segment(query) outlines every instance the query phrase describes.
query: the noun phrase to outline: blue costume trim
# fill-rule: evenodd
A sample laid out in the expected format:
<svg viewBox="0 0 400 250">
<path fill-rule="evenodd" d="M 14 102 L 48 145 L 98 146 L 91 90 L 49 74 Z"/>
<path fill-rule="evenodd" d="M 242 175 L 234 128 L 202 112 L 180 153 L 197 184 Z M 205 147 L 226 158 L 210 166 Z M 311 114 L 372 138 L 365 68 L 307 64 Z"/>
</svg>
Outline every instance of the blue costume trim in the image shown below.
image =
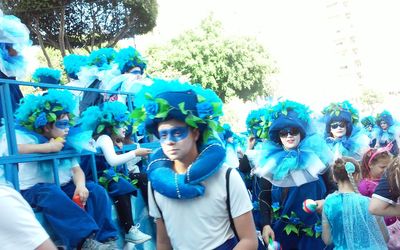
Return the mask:
<svg viewBox="0 0 400 250">
<path fill-rule="evenodd" d="M 204 149 L 193 163 L 187 170 L 186 174 L 178 174 L 172 169 L 173 165 L 173 161 L 172 161 L 166 157 L 161 149 L 155 152 L 153 155 L 147 171 L 149 179 L 154 189 L 161 194 L 167 197 L 175 199 L 189 199 L 204 195 L 205 188 L 200 183 L 218 171 L 223 164 L 225 159 L 225 150 L 220 144 L 211 144 Z"/>
</svg>

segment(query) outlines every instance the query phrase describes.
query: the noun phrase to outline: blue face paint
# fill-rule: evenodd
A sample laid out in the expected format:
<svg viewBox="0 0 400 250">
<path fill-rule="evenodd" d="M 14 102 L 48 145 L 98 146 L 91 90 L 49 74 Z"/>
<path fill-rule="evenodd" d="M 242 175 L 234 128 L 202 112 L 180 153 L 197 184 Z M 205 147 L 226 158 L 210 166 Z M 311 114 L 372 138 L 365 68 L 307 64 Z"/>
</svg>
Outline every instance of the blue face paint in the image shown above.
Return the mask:
<svg viewBox="0 0 400 250">
<path fill-rule="evenodd" d="M 70 121 L 66 119 L 62 119 L 64 120 L 57 120 L 55 123 L 55 127 L 59 128 L 59 129 L 63 130 L 67 128 L 70 128 L 70 123 L 69 123 Z"/>
<path fill-rule="evenodd" d="M 168 141 L 177 142 L 178 142 L 184 139 L 188 136 L 189 132 L 189 127 L 185 126 L 186 127 L 173 127 L 170 129 L 159 130 L 160 143 L 162 144 Z"/>
<path fill-rule="evenodd" d="M 141 70 L 137 69 L 133 70 L 129 73 L 136 75 L 141 75 L 141 73 L 142 75 Z"/>
</svg>

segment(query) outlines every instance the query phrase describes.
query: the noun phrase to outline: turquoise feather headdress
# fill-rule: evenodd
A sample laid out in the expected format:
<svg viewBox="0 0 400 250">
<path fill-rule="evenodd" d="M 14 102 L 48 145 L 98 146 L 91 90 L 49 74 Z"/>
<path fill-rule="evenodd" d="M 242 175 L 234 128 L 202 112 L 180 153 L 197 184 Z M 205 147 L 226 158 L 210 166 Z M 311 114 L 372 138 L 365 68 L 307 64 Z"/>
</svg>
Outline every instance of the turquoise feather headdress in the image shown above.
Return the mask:
<svg viewBox="0 0 400 250">
<path fill-rule="evenodd" d="M 37 68 L 32 76 L 32 79 L 34 82 L 41 83 L 60 84 L 61 75 L 61 71 L 59 70 L 48 68 L 42 67 L 44 68 Z"/>
<path fill-rule="evenodd" d="M 64 66 L 65 71 L 69 77 L 74 79 L 78 79 L 77 73 L 80 72 L 81 68 L 82 67 L 87 65 L 88 63 L 88 56 L 78 55 L 74 54 L 70 54 L 70 55 L 65 56 L 63 60 Z"/>
<path fill-rule="evenodd" d="M 139 67 L 141 70 L 142 75 L 144 70 L 147 66 L 146 61 L 136 49 L 132 47 L 126 47 L 128 48 L 121 49 L 117 54 L 115 60 L 115 64 L 116 62 L 119 66 L 119 71 L 120 69 L 121 73 L 125 73 L 130 69 L 134 67 Z"/>
<path fill-rule="evenodd" d="M 157 128 L 159 123 L 171 119 L 176 119 L 184 122 L 188 125 L 194 128 L 199 128 L 203 135 L 203 142 L 207 142 L 210 139 L 215 137 L 214 132 L 222 132 L 223 130 L 219 122 L 219 118 L 222 114 L 222 101 L 213 90 L 203 88 L 199 85 L 193 85 L 187 82 L 183 83 L 177 80 L 172 80 L 154 79 L 153 84 L 142 89 L 135 98 L 135 109 L 132 114 L 132 118 L 135 120 L 134 125 L 134 129 L 144 122 L 148 131 L 158 137 Z"/>
<path fill-rule="evenodd" d="M 116 55 L 116 51 L 112 48 L 104 48 L 93 51 L 89 56 L 88 61 L 88 65 L 100 67 L 98 68 L 105 68 L 109 67 L 109 65 L 114 59 Z"/>
<path fill-rule="evenodd" d="M 255 137 L 263 139 L 268 139 L 268 130 L 271 123 L 268 111 L 266 108 L 260 108 L 262 109 L 252 110 L 248 115 L 246 121 L 246 125 L 248 132 L 254 135 Z"/>
<path fill-rule="evenodd" d="M 81 114 L 80 123 L 83 131 L 89 130 L 93 131 L 93 134 L 99 134 L 103 133 L 106 128 L 112 128 L 113 130 L 119 127 L 126 126 L 130 126 L 130 114 L 127 108 L 123 103 L 117 102 L 106 102 L 99 106 L 91 106 Z"/>
<path fill-rule="evenodd" d="M 361 121 L 361 123 L 364 127 L 375 126 L 375 118 L 372 116 L 366 116 L 368 117 L 364 117 Z"/>
<path fill-rule="evenodd" d="M 41 133 L 43 132 L 42 128 L 47 124 L 56 121 L 58 116 L 62 114 L 69 114 L 71 126 L 74 122 L 73 119 L 76 102 L 72 93 L 66 90 L 61 90 L 51 89 L 43 95 L 29 95 L 23 98 L 19 107 L 16 111 L 15 117 L 18 123 L 29 130 L 34 131 Z"/>
</svg>

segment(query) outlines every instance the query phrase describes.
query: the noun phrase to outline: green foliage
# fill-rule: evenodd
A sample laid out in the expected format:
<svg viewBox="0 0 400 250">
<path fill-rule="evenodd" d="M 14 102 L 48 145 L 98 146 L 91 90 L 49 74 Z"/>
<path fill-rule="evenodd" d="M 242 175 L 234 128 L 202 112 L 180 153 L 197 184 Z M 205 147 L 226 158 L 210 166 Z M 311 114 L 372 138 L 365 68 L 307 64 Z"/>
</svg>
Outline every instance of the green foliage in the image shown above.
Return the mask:
<svg viewBox="0 0 400 250">
<path fill-rule="evenodd" d="M 159 77 L 176 76 L 179 71 L 178 76 L 182 76 L 187 78 L 194 83 L 201 83 L 203 87 L 213 89 L 221 98 L 224 101 L 235 96 L 247 100 L 251 99 L 257 96 L 265 96 L 272 95 L 267 76 L 277 71 L 264 48 L 253 39 L 244 37 L 238 38 L 227 38 L 222 36 L 222 30 L 221 23 L 215 20 L 210 15 L 197 29 L 188 31 L 164 46 L 150 48 L 146 54 L 149 56 L 149 65 L 148 72 Z"/>
<path fill-rule="evenodd" d="M 67 49 L 79 47 L 87 48 L 88 51 L 105 43 L 110 46 L 114 46 L 117 41 L 139 34 L 144 34 L 152 30 L 155 26 L 158 12 L 158 8 L 156 0 L 130 0 L 114 1 L 74 0 L 64 0 L 60 1 L 52 0 L 4 0 L 1 6 L 5 14 L 13 14 L 20 18 L 29 28 L 34 42 L 38 44 L 38 34 L 41 34 L 45 46 L 49 46 L 58 49 L 65 48 Z M 61 31 L 64 31 L 65 42 L 59 40 Z M 60 28 L 63 20 L 62 17 L 65 17 L 63 29 Z"/>
</svg>

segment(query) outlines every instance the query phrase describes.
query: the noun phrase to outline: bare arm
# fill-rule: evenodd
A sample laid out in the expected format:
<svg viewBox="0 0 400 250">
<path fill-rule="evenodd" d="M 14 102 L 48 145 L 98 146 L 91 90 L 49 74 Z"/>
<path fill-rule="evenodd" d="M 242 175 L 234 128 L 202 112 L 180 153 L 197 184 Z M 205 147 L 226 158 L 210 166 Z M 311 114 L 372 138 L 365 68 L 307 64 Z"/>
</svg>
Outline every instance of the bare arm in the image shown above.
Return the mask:
<svg viewBox="0 0 400 250">
<path fill-rule="evenodd" d="M 167 234 L 166 228 L 164 223 L 163 219 L 160 218 L 156 220 L 157 232 L 156 231 L 157 237 L 157 243 L 156 241 L 157 246 L 157 250 L 172 250 L 172 248 L 169 237 Z"/>
<path fill-rule="evenodd" d="M 326 245 L 330 245 L 332 242 L 331 232 L 331 228 L 324 212 L 322 210 L 322 239 Z"/>
<path fill-rule="evenodd" d="M 37 250 L 57 250 L 57 248 L 54 244 L 50 239 L 48 239 L 45 241 L 40 245 L 35 249 Z"/>
<path fill-rule="evenodd" d="M 253 218 L 251 210 L 233 219 L 234 220 L 234 224 L 237 231 L 238 236 L 240 240 L 234 249 L 237 250 L 243 249 L 244 250 L 252 250 L 252 249 L 256 250 L 258 247 L 258 242 Z"/>
<path fill-rule="evenodd" d="M 39 144 L 18 144 L 18 153 L 22 154 L 39 153 L 48 153 L 57 152 L 61 151 L 64 146 L 64 142 L 60 142 L 56 141 L 53 138 L 48 141 L 50 142 Z"/>
<path fill-rule="evenodd" d="M 372 197 L 369 207 L 369 211 L 371 214 L 383 216 L 400 216 L 400 206 L 399 204 L 393 205 L 377 198 L 376 197 Z"/>
<path fill-rule="evenodd" d="M 73 180 L 76 187 L 75 191 L 74 192 L 74 196 L 78 194 L 83 205 L 86 205 L 86 200 L 88 199 L 89 193 L 88 189 L 86 187 L 85 175 L 83 171 L 78 164 L 77 166 L 76 166 L 72 168 L 73 176 Z"/>
</svg>

